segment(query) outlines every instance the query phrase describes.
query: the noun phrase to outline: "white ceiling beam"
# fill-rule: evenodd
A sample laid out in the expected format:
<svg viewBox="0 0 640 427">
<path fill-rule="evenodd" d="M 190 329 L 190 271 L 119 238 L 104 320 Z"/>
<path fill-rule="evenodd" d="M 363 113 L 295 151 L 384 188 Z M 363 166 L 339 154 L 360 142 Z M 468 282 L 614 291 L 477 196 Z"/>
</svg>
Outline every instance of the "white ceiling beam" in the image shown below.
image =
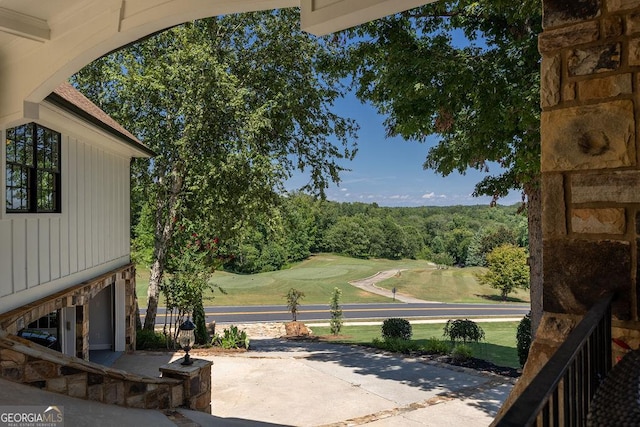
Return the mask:
<svg viewBox="0 0 640 427">
<path fill-rule="evenodd" d="M 0 32 L 4 32 L 28 39 L 43 42 L 50 40 L 50 29 L 46 21 L 29 15 L 22 14 L 6 8 L 0 8 Z"/>
<path fill-rule="evenodd" d="M 300 0 L 301 12 L 301 28 L 305 31 L 317 35 L 324 35 L 358 25 L 430 3 L 437 0 Z"/>
</svg>

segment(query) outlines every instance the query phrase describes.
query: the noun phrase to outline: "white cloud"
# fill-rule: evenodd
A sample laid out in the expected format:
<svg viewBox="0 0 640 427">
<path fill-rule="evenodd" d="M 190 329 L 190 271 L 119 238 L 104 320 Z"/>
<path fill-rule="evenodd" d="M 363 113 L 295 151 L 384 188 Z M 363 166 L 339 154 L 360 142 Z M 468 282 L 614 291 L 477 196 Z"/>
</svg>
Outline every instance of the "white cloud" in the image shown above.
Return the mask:
<svg viewBox="0 0 640 427">
<path fill-rule="evenodd" d="M 429 192 L 431 193 L 427 193 L 423 195 L 422 196 L 423 199 L 431 199 L 435 197 L 435 193 L 433 192 Z"/>
<path fill-rule="evenodd" d="M 346 188 L 341 188 L 340 190 L 341 192 L 345 192 L 349 190 Z"/>
</svg>

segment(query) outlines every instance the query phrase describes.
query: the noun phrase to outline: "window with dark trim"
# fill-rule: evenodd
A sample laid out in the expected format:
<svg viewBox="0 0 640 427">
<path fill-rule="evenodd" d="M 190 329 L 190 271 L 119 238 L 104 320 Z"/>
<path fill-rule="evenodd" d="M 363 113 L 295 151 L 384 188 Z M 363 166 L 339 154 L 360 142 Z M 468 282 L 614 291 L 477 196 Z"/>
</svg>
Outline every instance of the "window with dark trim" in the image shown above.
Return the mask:
<svg viewBox="0 0 640 427">
<path fill-rule="evenodd" d="M 6 133 L 6 212 L 11 213 L 60 213 L 60 190 L 61 186 L 60 167 L 60 156 L 61 134 L 33 122 L 19 127 L 8 129 Z"/>
</svg>

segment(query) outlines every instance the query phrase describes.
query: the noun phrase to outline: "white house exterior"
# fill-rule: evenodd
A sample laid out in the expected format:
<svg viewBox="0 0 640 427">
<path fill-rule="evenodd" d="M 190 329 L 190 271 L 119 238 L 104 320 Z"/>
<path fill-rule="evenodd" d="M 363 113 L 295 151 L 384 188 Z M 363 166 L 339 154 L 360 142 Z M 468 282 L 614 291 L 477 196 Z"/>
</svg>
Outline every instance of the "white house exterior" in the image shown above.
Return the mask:
<svg viewBox="0 0 640 427">
<path fill-rule="evenodd" d="M 1 129 L 5 142 L 0 150 L 2 161 L 0 165 L 0 304 L 0 313 L 5 313 L 2 327 L 14 332 L 30 325 L 57 335 L 64 353 L 88 358 L 89 350 L 125 350 L 136 337 L 132 327 L 131 308 L 135 283 L 134 271 L 130 263 L 130 162 L 132 157 L 148 157 L 153 153 L 70 85 L 65 82 L 31 110 L 23 122 Z M 26 170 L 35 175 L 36 167 L 15 166 L 31 155 L 31 151 L 46 152 L 45 156 L 36 155 L 39 160 L 49 156 L 48 167 L 57 170 L 50 182 L 38 177 L 34 185 L 44 187 L 27 206 L 28 192 L 23 189 Z M 44 316 L 49 316 L 36 324 L 32 323 Z M 37 138 L 46 139 L 42 145 Z M 48 197 L 41 192 L 53 193 Z"/>
</svg>

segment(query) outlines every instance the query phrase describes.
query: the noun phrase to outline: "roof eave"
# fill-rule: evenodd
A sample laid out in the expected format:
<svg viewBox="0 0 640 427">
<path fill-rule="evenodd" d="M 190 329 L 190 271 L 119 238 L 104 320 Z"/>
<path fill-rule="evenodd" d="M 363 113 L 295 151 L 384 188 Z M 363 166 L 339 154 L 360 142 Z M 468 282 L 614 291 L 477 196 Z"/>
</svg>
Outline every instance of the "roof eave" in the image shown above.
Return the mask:
<svg viewBox="0 0 640 427">
<path fill-rule="evenodd" d="M 115 129 L 88 113 L 84 110 L 56 93 L 51 93 L 46 98 L 46 100 L 59 107 L 64 109 L 112 135 L 146 156 L 153 157 L 158 154 L 139 141 Z"/>
</svg>

